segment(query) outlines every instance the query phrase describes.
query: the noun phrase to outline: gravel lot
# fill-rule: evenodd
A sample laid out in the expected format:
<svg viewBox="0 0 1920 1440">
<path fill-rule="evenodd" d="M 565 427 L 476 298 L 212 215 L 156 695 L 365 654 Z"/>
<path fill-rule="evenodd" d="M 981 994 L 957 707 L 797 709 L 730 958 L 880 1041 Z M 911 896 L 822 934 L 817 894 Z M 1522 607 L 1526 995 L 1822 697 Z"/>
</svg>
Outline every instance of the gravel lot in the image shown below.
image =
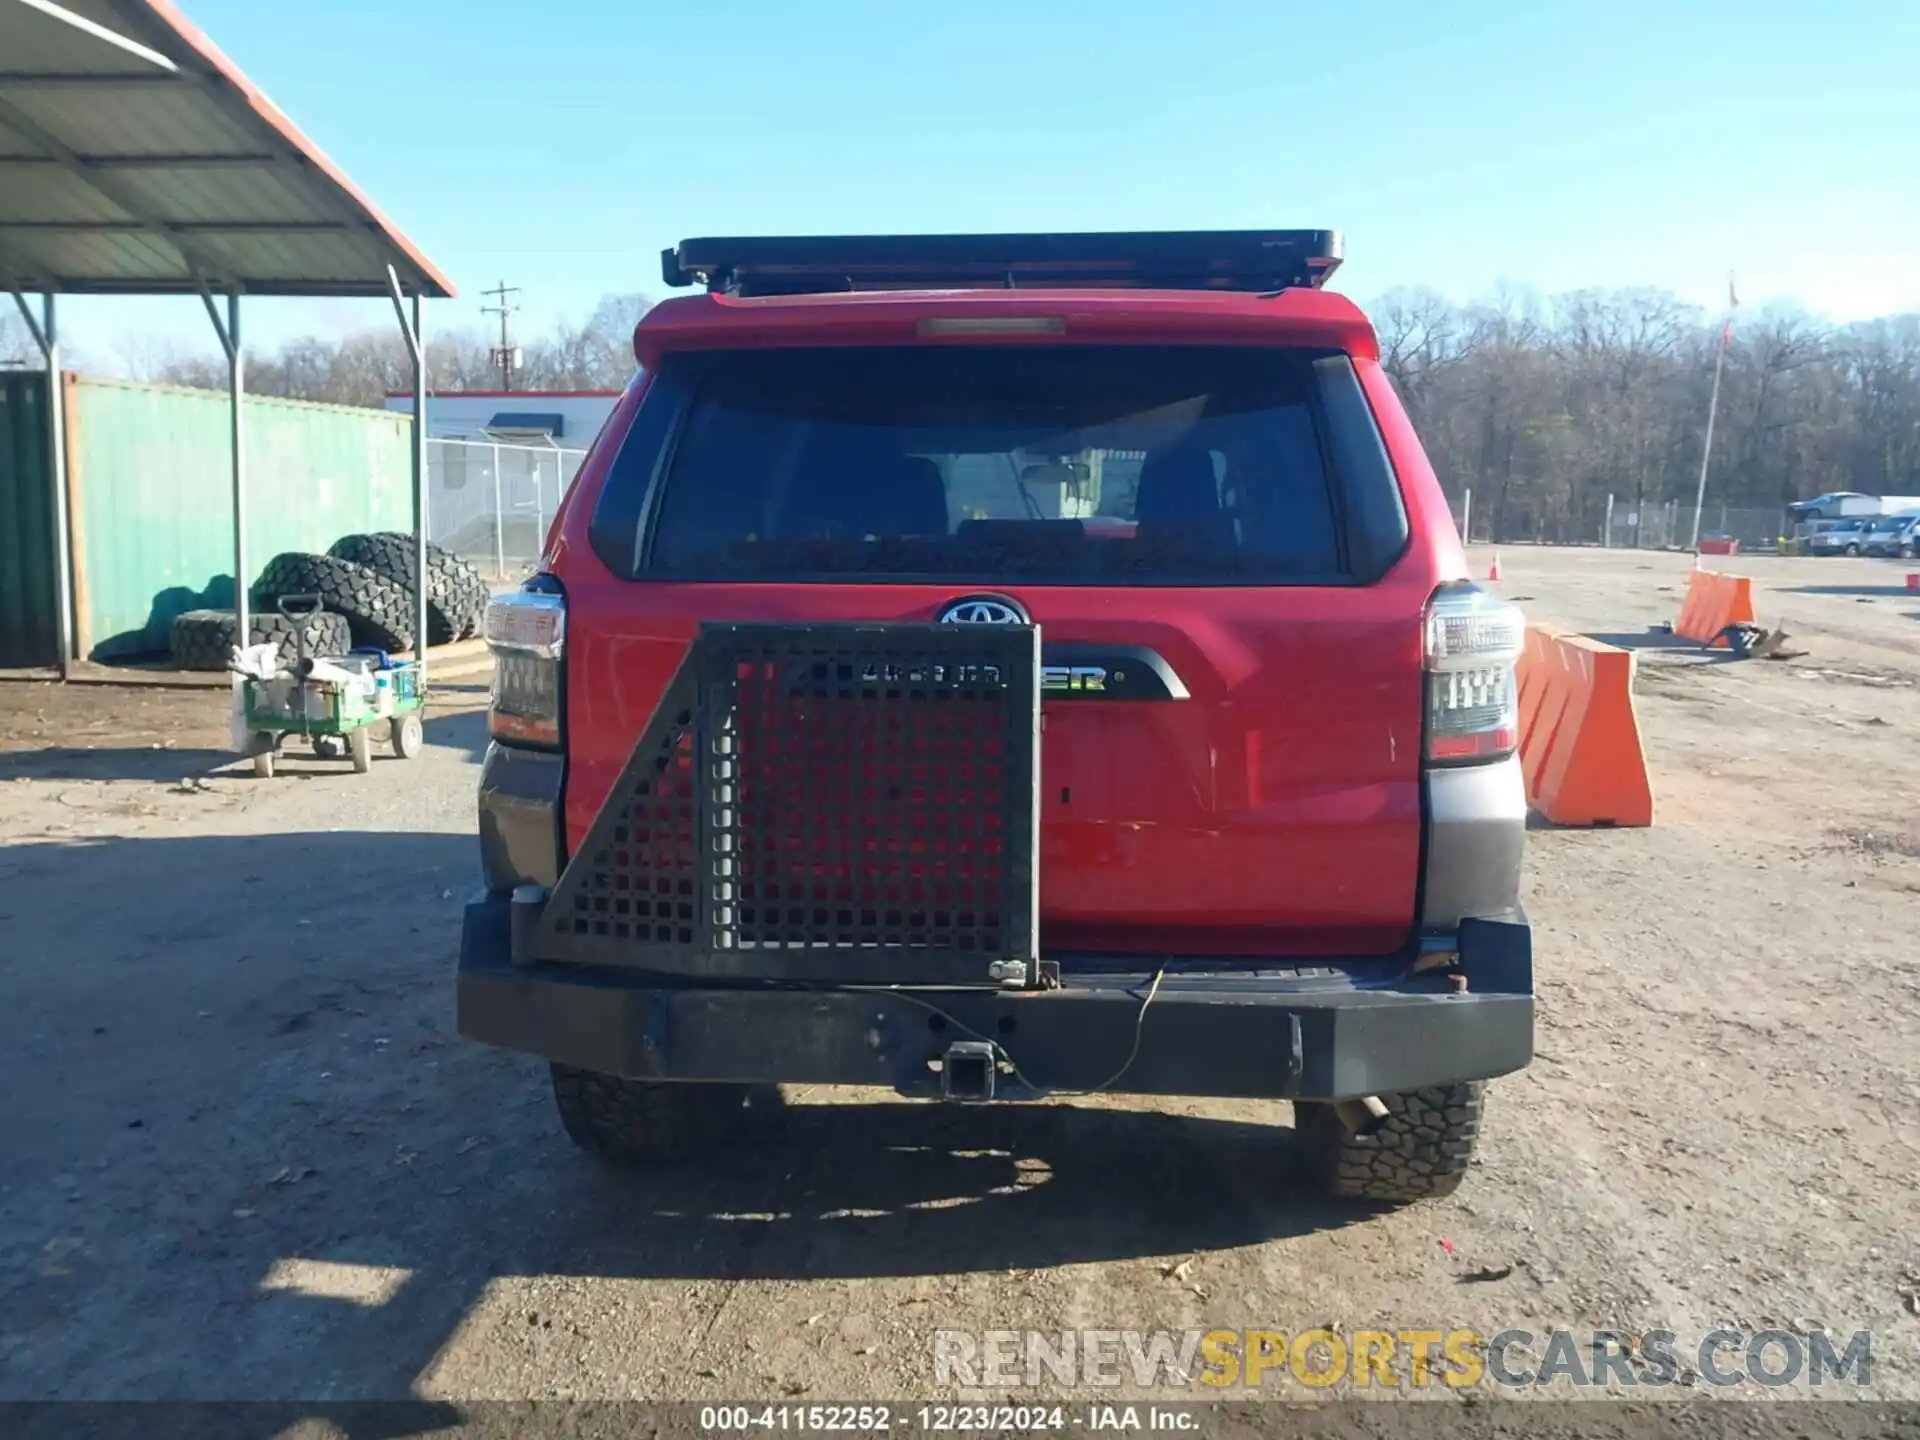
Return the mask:
<svg viewBox="0 0 1920 1440">
<path fill-rule="evenodd" d="M 1535 832 L 1528 865 L 1542 1003 L 1537 1064 L 1493 1087 L 1483 1159 L 1457 1198 L 1383 1216 L 1322 1203 L 1293 1179 L 1288 1107 L 1119 1100 L 960 1112 L 859 1092 L 803 1091 L 763 1138 L 708 1171 L 621 1178 L 596 1172 L 558 1133 L 540 1065 L 465 1044 L 452 1033 L 450 984 L 460 905 L 477 881 L 471 797 L 483 732 L 477 689 L 455 690 L 434 715 L 425 757 L 355 778 L 344 765 L 290 764 L 270 783 L 228 765 L 222 695 L 100 687 L 0 686 L 0 1164 L 0 1398 L 919 1398 L 933 1394 L 936 1329 L 1549 1327 L 1871 1331 L 1874 1395 L 1920 1400 L 1920 1239 L 1913 1191 L 1920 1150 L 1920 689 L 1920 605 L 1897 562 L 1754 559 L 1764 622 L 1784 621 L 1804 659 L 1723 663 L 1656 642 L 1643 653 L 1639 696 L 1660 814 L 1652 831 Z M 1504 550 L 1505 590 L 1535 616 L 1635 639 L 1677 610 L 1689 560 L 1640 552 Z"/>
</svg>

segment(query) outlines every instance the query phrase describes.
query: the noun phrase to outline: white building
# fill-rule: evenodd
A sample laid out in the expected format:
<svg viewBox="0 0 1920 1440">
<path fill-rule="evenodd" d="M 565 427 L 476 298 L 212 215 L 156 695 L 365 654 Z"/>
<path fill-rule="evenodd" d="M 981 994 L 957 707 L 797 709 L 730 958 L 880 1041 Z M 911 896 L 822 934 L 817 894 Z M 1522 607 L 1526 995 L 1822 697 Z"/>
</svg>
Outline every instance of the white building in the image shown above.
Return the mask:
<svg viewBox="0 0 1920 1440">
<path fill-rule="evenodd" d="M 429 437 L 522 445 L 551 446 L 580 452 L 588 448 L 617 404 L 620 391 L 487 391 L 431 392 L 428 402 Z M 400 413 L 412 413 L 411 392 L 388 393 L 385 407 Z"/>
</svg>

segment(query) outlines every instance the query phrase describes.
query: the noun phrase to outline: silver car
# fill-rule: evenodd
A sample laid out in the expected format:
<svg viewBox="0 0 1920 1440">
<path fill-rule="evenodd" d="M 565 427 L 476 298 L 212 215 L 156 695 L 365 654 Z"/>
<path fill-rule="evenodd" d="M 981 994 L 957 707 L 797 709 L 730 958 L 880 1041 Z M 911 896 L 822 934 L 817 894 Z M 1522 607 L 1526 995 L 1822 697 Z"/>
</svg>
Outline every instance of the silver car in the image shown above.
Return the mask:
<svg viewBox="0 0 1920 1440">
<path fill-rule="evenodd" d="M 1834 523 L 1831 527 L 1818 531 L 1807 539 L 1808 554 L 1819 556 L 1847 555 L 1857 556 L 1863 553 L 1867 542 L 1869 525 L 1874 521 L 1886 517 L 1852 517 Z"/>
<path fill-rule="evenodd" d="M 1893 557 L 1912 557 L 1916 552 L 1916 527 L 1920 525 L 1920 514 L 1906 512 L 1901 514 L 1878 517 L 1869 522 L 1862 544 L 1862 553 L 1872 556 Z"/>
</svg>

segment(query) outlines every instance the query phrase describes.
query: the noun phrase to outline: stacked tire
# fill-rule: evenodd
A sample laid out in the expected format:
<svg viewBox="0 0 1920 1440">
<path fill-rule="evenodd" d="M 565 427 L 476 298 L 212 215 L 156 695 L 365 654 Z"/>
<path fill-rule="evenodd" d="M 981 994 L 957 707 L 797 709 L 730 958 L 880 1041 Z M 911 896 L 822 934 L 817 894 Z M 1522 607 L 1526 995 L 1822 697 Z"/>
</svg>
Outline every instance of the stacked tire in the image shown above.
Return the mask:
<svg viewBox="0 0 1920 1440">
<path fill-rule="evenodd" d="M 239 643 L 237 616 L 232 610 L 195 610 L 176 615 L 169 630 L 169 647 L 173 665 L 184 670 L 219 671 L 227 669 L 232 649 Z M 307 653 L 315 655 L 341 655 L 352 643 L 349 623 L 344 616 L 332 613 L 311 614 L 292 619 L 275 611 L 255 609 L 249 615 L 249 644 L 276 643 L 284 660 L 298 655 L 300 637 L 304 635 Z"/>
<path fill-rule="evenodd" d="M 276 556 L 266 565 L 252 590 L 255 604 L 270 612 L 284 596 L 316 596 L 325 610 L 345 619 L 353 644 L 391 651 L 412 650 L 415 638 L 415 602 L 413 590 L 370 567 L 333 556 L 288 552 Z"/>
<path fill-rule="evenodd" d="M 459 557 L 433 544 L 427 546 L 427 614 L 429 644 L 444 644 L 479 634 L 490 597 L 490 588 L 478 570 Z M 417 558 L 415 537 L 394 531 L 346 535 L 329 548 L 330 557 L 367 567 L 408 591 L 416 590 Z"/>
</svg>

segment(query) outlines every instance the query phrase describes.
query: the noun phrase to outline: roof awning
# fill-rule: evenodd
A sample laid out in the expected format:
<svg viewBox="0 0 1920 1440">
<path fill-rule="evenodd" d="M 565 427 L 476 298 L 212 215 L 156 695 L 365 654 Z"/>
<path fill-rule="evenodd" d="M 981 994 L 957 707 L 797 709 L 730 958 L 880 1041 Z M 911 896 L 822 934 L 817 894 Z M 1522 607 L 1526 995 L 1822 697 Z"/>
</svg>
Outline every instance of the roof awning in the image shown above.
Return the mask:
<svg viewBox="0 0 1920 1440">
<path fill-rule="evenodd" d="M 491 433 L 514 434 L 542 434 L 558 438 L 564 433 L 564 417 L 559 413 L 499 412 L 494 415 L 485 428 Z"/>
<path fill-rule="evenodd" d="M 207 290 L 312 296 L 388 296 L 390 265 L 404 292 L 427 297 L 452 297 L 454 285 L 168 0 L 0 0 L 0 288 L 83 293 L 193 293 Z"/>
</svg>

